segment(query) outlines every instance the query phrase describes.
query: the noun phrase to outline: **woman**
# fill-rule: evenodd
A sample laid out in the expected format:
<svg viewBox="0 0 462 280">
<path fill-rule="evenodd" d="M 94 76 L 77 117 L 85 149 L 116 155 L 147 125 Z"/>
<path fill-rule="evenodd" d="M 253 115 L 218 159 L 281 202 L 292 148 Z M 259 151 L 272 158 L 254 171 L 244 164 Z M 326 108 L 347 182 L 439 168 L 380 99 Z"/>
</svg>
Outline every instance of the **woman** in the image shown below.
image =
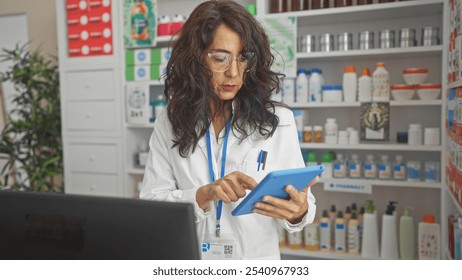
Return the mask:
<svg viewBox="0 0 462 280">
<path fill-rule="evenodd" d="M 167 68 L 164 93 L 169 101 L 166 113 L 158 117 L 150 141 L 150 151 L 140 194 L 140 198 L 181 202 L 189 202 L 195 205 L 197 229 L 202 246 L 202 259 L 279 259 L 278 236 L 278 223 L 289 231 L 299 231 L 314 219 L 316 205 L 308 186 L 300 193 L 292 186 L 285 187 L 291 199 L 287 200 L 266 196 L 264 203 L 256 203 L 255 214 L 233 217 L 230 212 L 242 199 L 269 171 L 305 167 L 300 150 L 293 112 L 271 100 L 272 93 L 280 91 L 279 78 L 270 68 L 273 61 L 267 36 L 257 21 L 240 5 L 232 1 L 206 1 L 198 6 L 191 14 L 175 43 Z M 258 159 L 261 151 L 266 151 L 265 165 L 259 166 Z"/>
</svg>

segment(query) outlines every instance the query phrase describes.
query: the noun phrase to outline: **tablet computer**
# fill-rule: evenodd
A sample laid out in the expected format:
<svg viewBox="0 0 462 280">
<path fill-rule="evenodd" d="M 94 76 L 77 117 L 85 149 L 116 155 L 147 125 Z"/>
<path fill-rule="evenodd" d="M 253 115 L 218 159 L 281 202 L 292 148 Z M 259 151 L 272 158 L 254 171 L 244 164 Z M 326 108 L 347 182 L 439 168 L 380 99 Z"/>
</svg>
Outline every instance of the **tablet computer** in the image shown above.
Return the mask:
<svg viewBox="0 0 462 280">
<path fill-rule="evenodd" d="M 232 215 L 235 216 L 253 213 L 254 204 L 262 200 L 263 196 L 268 195 L 275 197 L 288 199 L 289 195 L 285 190 L 285 185 L 293 185 L 299 192 L 316 177 L 320 175 L 324 170 L 324 165 L 316 165 L 303 168 L 290 169 L 275 171 L 268 173 L 262 181 L 244 198 L 240 204 L 233 209 Z"/>
</svg>

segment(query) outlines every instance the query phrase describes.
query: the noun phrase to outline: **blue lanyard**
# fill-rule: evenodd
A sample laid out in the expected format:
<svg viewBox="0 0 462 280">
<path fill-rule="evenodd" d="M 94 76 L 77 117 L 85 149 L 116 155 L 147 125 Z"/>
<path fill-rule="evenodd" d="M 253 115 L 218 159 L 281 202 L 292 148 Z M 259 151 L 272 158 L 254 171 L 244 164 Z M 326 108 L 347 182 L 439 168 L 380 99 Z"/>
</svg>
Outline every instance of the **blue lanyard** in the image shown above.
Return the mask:
<svg viewBox="0 0 462 280">
<path fill-rule="evenodd" d="M 231 121 L 227 121 L 226 127 L 223 147 L 222 152 L 222 160 L 220 178 L 224 177 L 225 172 L 226 158 L 228 138 L 231 125 Z M 209 170 L 210 178 L 211 182 L 215 182 L 215 175 L 213 169 L 212 158 L 213 160 L 212 153 L 210 134 L 209 129 L 207 129 L 206 134 L 207 146 L 207 150 Z M 217 204 L 216 219 L 216 236 L 220 238 L 220 223 L 222 208 L 222 200 L 219 200 Z"/>
</svg>

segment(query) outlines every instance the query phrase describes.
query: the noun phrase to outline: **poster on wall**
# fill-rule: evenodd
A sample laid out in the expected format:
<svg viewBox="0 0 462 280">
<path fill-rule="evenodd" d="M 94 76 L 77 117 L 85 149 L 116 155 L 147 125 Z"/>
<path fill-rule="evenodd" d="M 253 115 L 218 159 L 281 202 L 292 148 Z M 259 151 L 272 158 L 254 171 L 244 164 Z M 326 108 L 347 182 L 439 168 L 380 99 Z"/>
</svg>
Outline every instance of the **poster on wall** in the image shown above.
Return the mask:
<svg viewBox="0 0 462 280">
<path fill-rule="evenodd" d="M 361 127 L 361 140 L 389 140 L 389 133 L 390 111 L 390 107 L 388 102 L 363 102 L 360 109 Z"/>
<path fill-rule="evenodd" d="M 156 44 L 157 32 L 157 24 L 156 20 L 157 16 L 157 0 L 124 0 L 123 4 L 124 14 L 124 43 L 125 47 L 138 47 L 155 46 Z"/>
<path fill-rule="evenodd" d="M 295 78 L 296 76 L 297 66 L 295 54 L 296 54 L 296 36 L 297 22 L 295 17 L 291 16 L 292 17 L 275 17 L 262 19 L 262 23 L 268 36 L 269 40 L 275 60 L 273 67 L 273 71 L 285 74 L 289 78 Z"/>
<path fill-rule="evenodd" d="M 88 56 L 113 55 L 113 48 L 111 0 L 66 0 L 67 24 L 68 38 L 68 53 L 69 57 L 84 57 Z"/>
</svg>

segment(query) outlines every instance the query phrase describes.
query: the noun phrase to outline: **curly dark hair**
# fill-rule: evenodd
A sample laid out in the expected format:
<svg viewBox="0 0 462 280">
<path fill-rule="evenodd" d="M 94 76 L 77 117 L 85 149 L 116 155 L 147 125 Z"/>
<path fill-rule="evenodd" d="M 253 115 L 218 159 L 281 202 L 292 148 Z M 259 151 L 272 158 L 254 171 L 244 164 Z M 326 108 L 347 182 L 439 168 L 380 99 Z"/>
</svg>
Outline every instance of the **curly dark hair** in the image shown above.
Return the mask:
<svg viewBox="0 0 462 280">
<path fill-rule="evenodd" d="M 186 158 L 190 151 L 194 151 L 200 138 L 205 134 L 213 118 L 210 105 L 214 101 L 214 108 L 223 109 L 227 101 L 221 101 L 210 85 L 210 80 L 213 74 L 205 61 L 204 54 L 207 48 L 212 44 L 215 31 L 219 25 L 224 24 L 238 34 L 243 42 L 242 52 L 251 52 L 255 55 L 246 68 L 243 84 L 235 98 L 236 103 L 233 113 L 232 129 L 241 133 L 241 141 L 257 130 L 263 137 L 268 138 L 272 136 L 279 122 L 278 118 L 275 114 L 275 106 L 283 105 L 271 99 L 272 93 L 281 91 L 279 78 L 285 76 L 270 70 L 274 60 L 266 33 L 258 21 L 239 4 L 233 1 L 225 0 L 211 0 L 198 5 L 191 14 L 173 44 L 171 57 L 168 62 L 165 80 L 165 88 L 164 93 L 168 101 L 167 111 L 168 117 L 173 126 L 174 142 L 173 147 L 178 146 L 180 155 Z"/>
</svg>

